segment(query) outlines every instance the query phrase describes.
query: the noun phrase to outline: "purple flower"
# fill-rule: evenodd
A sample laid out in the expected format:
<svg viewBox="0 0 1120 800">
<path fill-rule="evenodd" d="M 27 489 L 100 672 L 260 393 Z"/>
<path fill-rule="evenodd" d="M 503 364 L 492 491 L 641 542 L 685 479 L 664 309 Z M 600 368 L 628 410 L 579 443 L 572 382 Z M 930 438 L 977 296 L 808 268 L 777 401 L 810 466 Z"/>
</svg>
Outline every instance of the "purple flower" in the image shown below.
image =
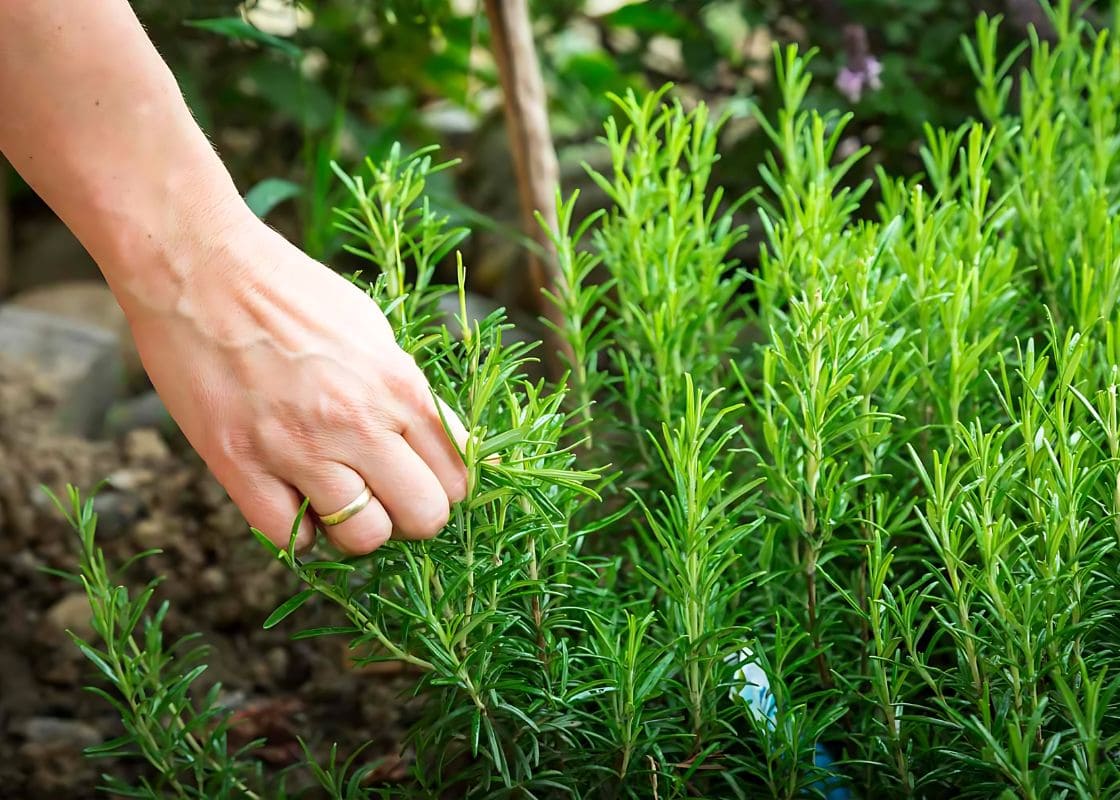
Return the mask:
<svg viewBox="0 0 1120 800">
<path fill-rule="evenodd" d="M 852 103 L 858 102 L 862 97 L 865 90 L 877 91 L 882 87 L 881 77 L 883 69 L 882 63 L 871 54 L 866 29 L 860 25 L 846 25 L 843 31 L 847 63 L 838 73 L 835 84 L 838 91 Z"/>
<path fill-rule="evenodd" d="M 883 68 L 881 62 L 873 56 L 868 55 L 862 59 L 862 63 L 845 65 L 838 73 L 835 84 L 838 91 L 853 103 L 859 102 L 865 89 L 872 91 L 878 91 L 882 86 L 881 76 Z"/>
</svg>

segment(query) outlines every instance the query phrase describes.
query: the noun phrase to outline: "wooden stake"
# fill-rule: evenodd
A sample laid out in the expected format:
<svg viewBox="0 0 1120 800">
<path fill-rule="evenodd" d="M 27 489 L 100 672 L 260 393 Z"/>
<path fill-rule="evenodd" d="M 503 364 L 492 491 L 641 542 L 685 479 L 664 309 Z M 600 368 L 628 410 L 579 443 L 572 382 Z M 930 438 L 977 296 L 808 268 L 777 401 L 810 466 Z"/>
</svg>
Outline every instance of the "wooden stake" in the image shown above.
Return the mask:
<svg viewBox="0 0 1120 800">
<path fill-rule="evenodd" d="M 549 226 L 554 227 L 557 221 L 556 192 L 559 186 L 559 166 L 550 131 L 546 93 L 533 36 L 527 0 L 485 0 L 486 11 L 490 26 L 492 46 L 503 90 L 507 132 L 517 180 L 523 232 L 539 246 L 542 255 L 529 253 L 529 283 L 535 308 L 543 316 L 559 326 L 563 320 L 557 309 L 542 293 L 542 289 L 556 290 L 564 280 L 557 267 L 555 248 L 533 214 L 538 211 Z M 565 340 L 550 335 L 548 353 L 550 357 L 557 352 L 570 356 Z M 555 375 L 560 371 L 561 365 L 552 357 L 548 366 Z"/>
</svg>

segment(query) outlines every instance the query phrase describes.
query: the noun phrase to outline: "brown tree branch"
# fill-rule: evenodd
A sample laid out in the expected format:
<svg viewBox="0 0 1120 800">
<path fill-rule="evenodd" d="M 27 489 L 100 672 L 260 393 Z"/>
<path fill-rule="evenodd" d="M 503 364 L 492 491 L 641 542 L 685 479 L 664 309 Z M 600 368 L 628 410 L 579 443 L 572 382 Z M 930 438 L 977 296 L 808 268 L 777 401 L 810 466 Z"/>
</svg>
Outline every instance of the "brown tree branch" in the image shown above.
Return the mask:
<svg viewBox="0 0 1120 800">
<path fill-rule="evenodd" d="M 556 290 L 564 279 L 556 266 L 556 252 L 547 234 L 534 217 L 538 211 L 548 226 L 553 227 L 557 224 L 556 193 L 559 183 L 559 166 L 550 131 L 547 98 L 534 40 L 527 0 L 485 0 L 486 11 L 490 26 L 492 46 L 503 90 L 507 132 L 517 181 L 523 230 L 540 248 L 542 255 L 530 252 L 528 278 L 535 308 L 542 316 L 559 325 L 563 321 L 558 309 L 541 292 L 545 289 Z M 558 351 L 568 356 L 566 344 L 560 337 L 551 337 L 549 355 Z M 559 371 L 557 363 L 548 365 L 555 375 Z"/>
</svg>

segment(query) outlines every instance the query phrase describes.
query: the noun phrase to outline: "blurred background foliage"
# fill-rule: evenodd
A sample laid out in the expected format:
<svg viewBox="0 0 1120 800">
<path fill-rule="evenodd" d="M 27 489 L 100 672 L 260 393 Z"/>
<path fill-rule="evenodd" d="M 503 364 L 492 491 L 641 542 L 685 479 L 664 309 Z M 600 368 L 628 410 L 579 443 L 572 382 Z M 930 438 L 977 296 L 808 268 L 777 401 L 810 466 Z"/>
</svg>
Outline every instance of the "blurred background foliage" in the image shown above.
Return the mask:
<svg viewBox="0 0 1120 800">
<path fill-rule="evenodd" d="M 503 276 L 520 261 L 525 240 L 517 228 L 516 185 L 504 136 L 500 89 L 481 0 L 326 0 L 297 4 L 287 0 L 133 0 L 136 11 L 174 71 L 200 123 L 214 141 L 255 208 L 317 259 L 341 259 L 330 209 L 342 199 L 328 164 L 335 158 L 349 171 L 363 156 L 382 157 L 395 140 L 410 148 L 434 142 L 465 163 L 430 189 L 442 210 L 476 230 L 465 253 L 475 287 L 502 299 Z M 772 78 L 772 44 L 793 42 L 819 50 L 810 107 L 849 109 L 854 115 L 841 152 L 871 147 L 858 181 L 879 163 L 901 172 L 918 170 L 917 146 L 924 124 L 954 126 L 974 112 L 971 74 L 960 44 L 980 11 L 1009 13 L 1005 36 L 1023 39 L 1027 22 L 1041 19 L 1037 2 L 944 0 L 532 0 L 535 34 L 551 103 L 551 121 L 566 191 L 581 187 L 585 210 L 600 203 L 597 188 L 585 178 L 584 162 L 601 167 L 606 153 L 595 140 L 612 106 L 607 93 L 658 87 L 669 81 L 687 104 L 701 99 L 733 119 L 724 129 L 718 179 L 734 198 L 754 184 L 766 142 L 747 112 L 752 102 L 771 115 L 778 101 Z"/>
</svg>

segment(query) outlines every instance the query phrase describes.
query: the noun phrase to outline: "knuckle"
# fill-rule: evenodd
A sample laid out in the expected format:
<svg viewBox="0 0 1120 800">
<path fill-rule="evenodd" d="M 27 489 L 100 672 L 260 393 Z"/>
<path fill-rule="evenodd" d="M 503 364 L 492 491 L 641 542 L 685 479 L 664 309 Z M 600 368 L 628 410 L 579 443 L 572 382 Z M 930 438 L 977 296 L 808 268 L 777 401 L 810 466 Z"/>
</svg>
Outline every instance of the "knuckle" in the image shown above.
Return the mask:
<svg viewBox="0 0 1120 800">
<path fill-rule="evenodd" d="M 202 453 L 211 464 L 212 468 L 222 465 L 229 465 L 234 468 L 242 468 L 247 461 L 254 460 L 257 453 L 258 438 L 253 430 L 235 425 L 235 427 L 218 427 L 213 432 L 213 440 L 214 446 L 212 451 Z"/>
<path fill-rule="evenodd" d="M 270 465 L 282 472 L 296 475 L 315 480 L 322 480 L 321 470 L 326 469 L 347 439 L 346 425 L 317 419 L 312 415 L 302 416 L 296 412 L 286 417 L 274 417 L 262 420 L 255 426 L 254 435 L 256 449 Z"/>
<path fill-rule="evenodd" d="M 365 413 L 360 399 L 355 393 L 322 388 L 296 402 L 286 403 L 270 414 L 260 417 L 253 423 L 252 438 L 257 452 L 268 454 L 272 460 L 288 465 L 335 454 L 352 431 L 361 426 Z"/>
<path fill-rule="evenodd" d="M 269 452 L 280 446 L 286 449 L 293 446 L 298 445 L 301 432 L 287 423 L 291 416 L 269 415 L 260 417 L 254 421 L 251 433 L 252 440 L 255 448 L 258 452 Z"/>
<path fill-rule="evenodd" d="M 316 395 L 315 417 L 326 427 L 347 427 L 355 425 L 368 411 L 362 385 L 356 383 L 355 385 L 326 387 Z"/>
<path fill-rule="evenodd" d="M 387 366 L 384 375 L 385 386 L 393 396 L 409 404 L 413 404 L 428 396 L 427 382 L 419 368 L 410 358 L 402 354 Z"/>
</svg>

